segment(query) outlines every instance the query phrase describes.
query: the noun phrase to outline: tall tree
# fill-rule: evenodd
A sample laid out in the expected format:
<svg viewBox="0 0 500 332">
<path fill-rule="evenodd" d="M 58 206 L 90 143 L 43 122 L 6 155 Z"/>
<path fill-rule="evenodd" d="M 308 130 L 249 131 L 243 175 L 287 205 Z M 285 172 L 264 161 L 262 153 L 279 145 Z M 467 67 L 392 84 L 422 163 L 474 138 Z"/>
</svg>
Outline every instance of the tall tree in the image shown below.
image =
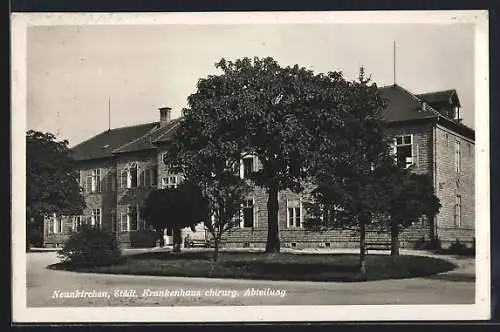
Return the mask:
<svg viewBox="0 0 500 332">
<path fill-rule="evenodd" d="M 181 232 L 182 229 L 188 227 L 194 228 L 197 223 L 204 222 L 209 216 L 209 206 L 207 201 L 204 197 L 200 188 L 188 182 L 181 182 L 177 188 L 160 189 L 152 191 L 144 201 L 141 208 L 142 215 L 148 225 L 152 225 L 155 230 L 161 234 L 167 228 L 173 229 L 173 252 L 180 252 L 182 243 Z"/>
<path fill-rule="evenodd" d="M 337 98 L 335 111 L 319 113 L 317 117 L 310 117 L 309 129 L 311 133 L 316 133 L 316 139 L 308 151 L 308 169 L 312 177 L 312 181 L 316 186 L 312 196 L 323 206 L 322 218 L 316 220 L 316 224 L 323 224 L 327 227 L 331 219 L 323 216 L 334 215 L 335 209 L 340 210 L 343 217 L 334 220 L 348 226 L 356 226 L 360 234 L 360 270 L 362 277 L 366 276 L 366 263 L 365 250 L 366 228 L 373 220 L 374 214 L 382 209 L 379 197 L 381 190 L 380 174 L 384 174 L 385 166 L 390 158 L 388 141 L 384 134 L 385 123 L 382 117 L 382 111 L 386 106 L 386 102 L 382 97 L 375 84 L 370 84 L 370 79 L 365 77 L 363 68 L 360 69 L 359 80 L 351 82 L 341 81 L 336 84 L 334 93 Z"/>
<path fill-rule="evenodd" d="M 206 95 L 211 92 L 211 84 L 220 84 L 221 82 L 214 78 L 210 80 L 200 80 L 198 87 L 198 94 L 189 97 L 190 108 L 183 110 L 184 118 L 175 133 L 171 145 L 166 154 L 164 161 L 171 172 L 180 173 L 188 181 L 201 189 L 203 197 L 208 201 L 210 216 L 203 221 L 212 237 L 214 245 L 213 261 L 217 261 L 222 236 L 239 225 L 238 217 L 240 212 L 241 205 L 251 189 L 246 182 L 239 177 L 239 169 L 241 154 L 241 150 L 235 138 L 229 138 L 224 134 L 227 123 L 217 108 L 210 108 Z"/>
<path fill-rule="evenodd" d="M 324 114 L 326 110 L 335 109 L 338 95 L 335 91 L 337 81 L 342 82 L 341 74 L 316 75 L 311 71 L 296 65 L 292 67 L 282 67 L 271 58 L 260 59 L 256 57 L 252 60 L 248 58 L 239 59 L 233 62 L 223 59 L 215 65 L 223 73 L 200 80 L 197 92 L 190 97 L 190 108 L 205 115 L 206 123 L 201 124 L 207 128 L 211 128 L 211 136 L 200 138 L 191 138 L 199 141 L 200 146 L 213 145 L 213 141 L 222 139 L 238 153 L 253 155 L 257 157 L 262 167 L 254 172 L 249 178 L 253 183 L 267 190 L 268 232 L 266 252 L 278 252 L 280 248 L 278 229 L 278 191 L 288 189 L 298 193 L 303 190 L 303 182 L 308 174 L 305 167 L 307 152 L 315 133 L 307 130 L 307 119 L 313 114 Z"/>
<path fill-rule="evenodd" d="M 27 227 L 27 231 L 33 228 L 43 229 L 43 217 L 55 213 L 62 215 L 66 215 L 81 214 L 86 205 L 78 183 L 78 174 L 76 171 L 74 160 L 72 159 L 67 140 L 57 141 L 53 134 L 30 130 L 26 132 L 26 167 L 27 203 L 26 207 Z M 33 220 L 35 224 L 30 223 Z"/>
</svg>

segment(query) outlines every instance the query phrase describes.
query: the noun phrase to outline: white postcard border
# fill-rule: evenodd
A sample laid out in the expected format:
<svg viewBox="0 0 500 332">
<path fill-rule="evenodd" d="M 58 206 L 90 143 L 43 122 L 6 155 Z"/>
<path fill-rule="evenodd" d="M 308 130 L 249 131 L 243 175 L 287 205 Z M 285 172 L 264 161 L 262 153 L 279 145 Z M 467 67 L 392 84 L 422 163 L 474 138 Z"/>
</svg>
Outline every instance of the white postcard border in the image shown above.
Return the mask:
<svg viewBox="0 0 500 332">
<path fill-rule="evenodd" d="M 387 320 L 469 320 L 488 319 L 490 315 L 490 278 L 489 143 L 489 52 L 488 11 L 444 11 L 340 12 L 299 12 L 163 13 L 14 13 L 11 20 L 12 98 L 12 200 L 12 238 L 13 322 L 61 323 L 82 322 L 197 322 L 286 321 L 334 321 Z M 391 305 L 327 306 L 267 306 L 175 307 L 38 308 L 27 308 L 26 303 L 26 265 L 25 242 L 25 216 L 26 196 L 25 148 L 27 84 L 26 59 L 26 32 L 28 27 L 45 25 L 118 24 L 136 25 L 153 24 L 304 24 L 308 23 L 383 24 L 419 23 L 432 24 L 476 24 L 475 51 L 475 90 L 476 162 L 476 235 L 477 243 L 476 266 L 476 303 L 472 305 Z"/>
</svg>

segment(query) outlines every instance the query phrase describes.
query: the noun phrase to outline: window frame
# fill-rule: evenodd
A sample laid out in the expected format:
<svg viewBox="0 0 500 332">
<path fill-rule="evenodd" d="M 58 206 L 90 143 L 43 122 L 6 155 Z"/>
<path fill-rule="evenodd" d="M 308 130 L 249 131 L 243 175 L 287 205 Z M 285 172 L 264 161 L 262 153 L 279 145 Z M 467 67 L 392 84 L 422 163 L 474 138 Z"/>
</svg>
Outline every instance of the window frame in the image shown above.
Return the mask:
<svg viewBox="0 0 500 332">
<path fill-rule="evenodd" d="M 130 232 L 138 231 L 139 229 L 139 211 L 138 206 L 130 205 L 127 208 L 127 231 Z M 136 226 L 135 229 L 132 229 L 131 226 L 131 220 L 132 214 L 130 211 L 131 209 L 135 209 L 135 222 Z"/>
<path fill-rule="evenodd" d="M 416 164 L 416 153 L 414 150 L 414 134 L 402 134 L 400 135 L 395 135 L 393 141 L 393 150 L 396 164 L 398 165 L 398 147 L 405 147 L 409 146 L 410 148 L 411 157 L 411 161 L 409 164 L 405 159 L 404 166 L 402 166 L 406 169 Z M 408 138 L 406 137 L 410 137 L 410 143 L 405 143 L 405 138 Z M 402 139 L 402 143 L 398 145 L 397 141 L 398 137 Z M 408 158 L 410 157 L 405 157 Z"/>
<path fill-rule="evenodd" d="M 96 168 L 91 170 L 91 176 L 90 174 L 91 180 L 91 185 L 90 192 L 95 193 L 103 192 L 102 191 L 102 172 L 101 168 Z"/>
<path fill-rule="evenodd" d="M 291 228 L 298 229 L 303 228 L 304 222 L 304 215 L 302 198 L 292 199 L 288 199 L 287 197 L 286 202 L 286 214 L 287 228 Z M 297 227 L 297 217 L 299 221 L 299 225 Z M 292 210 L 292 214 L 290 214 L 290 210 Z M 298 210 L 298 214 L 300 215 L 297 215 L 297 209 Z M 292 225 L 290 222 L 292 219 Z"/>
<path fill-rule="evenodd" d="M 177 175 L 169 174 L 161 178 L 161 188 L 164 189 L 174 189 L 178 187 L 179 183 L 179 178 Z M 174 182 L 169 181 L 174 178 Z"/>
<path fill-rule="evenodd" d="M 240 228 L 247 229 L 253 229 L 256 227 L 257 223 L 256 207 L 255 202 L 255 198 L 254 197 L 245 199 L 243 204 L 241 204 L 239 214 L 240 218 Z M 251 207 L 252 213 L 252 225 L 250 226 L 245 226 L 245 214 L 244 210 L 246 209 L 250 209 Z M 251 206 L 246 205 L 249 202 L 251 202 Z"/>
<path fill-rule="evenodd" d="M 92 208 L 91 213 L 91 226 L 95 226 L 99 228 L 102 228 L 102 208 L 98 207 L 100 208 Z"/>
<path fill-rule="evenodd" d="M 455 227 L 462 227 L 462 206 L 461 195 L 456 195 L 455 199 L 455 203 L 454 220 Z"/>
</svg>

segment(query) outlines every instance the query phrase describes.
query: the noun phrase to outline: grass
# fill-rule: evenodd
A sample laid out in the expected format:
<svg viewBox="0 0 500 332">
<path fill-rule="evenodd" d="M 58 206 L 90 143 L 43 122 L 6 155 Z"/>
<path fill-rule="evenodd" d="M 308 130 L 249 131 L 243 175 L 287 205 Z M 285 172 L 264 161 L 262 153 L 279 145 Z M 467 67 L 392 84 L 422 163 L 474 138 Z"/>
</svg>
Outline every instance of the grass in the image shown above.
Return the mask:
<svg viewBox="0 0 500 332">
<path fill-rule="evenodd" d="M 123 264 L 102 267 L 86 268 L 76 268 L 66 264 L 54 264 L 49 268 L 84 272 L 137 275 L 199 277 L 249 279 L 312 281 L 337 281 L 344 282 L 361 281 L 358 266 L 359 254 L 305 254 L 283 253 L 273 254 L 238 252 L 221 252 L 217 263 L 211 262 L 211 251 L 185 251 L 179 255 L 169 252 L 151 252 L 129 256 Z M 456 265 L 442 259 L 420 256 L 402 256 L 392 257 L 388 255 L 367 255 L 367 280 L 397 279 L 431 275 L 455 269 Z"/>
</svg>

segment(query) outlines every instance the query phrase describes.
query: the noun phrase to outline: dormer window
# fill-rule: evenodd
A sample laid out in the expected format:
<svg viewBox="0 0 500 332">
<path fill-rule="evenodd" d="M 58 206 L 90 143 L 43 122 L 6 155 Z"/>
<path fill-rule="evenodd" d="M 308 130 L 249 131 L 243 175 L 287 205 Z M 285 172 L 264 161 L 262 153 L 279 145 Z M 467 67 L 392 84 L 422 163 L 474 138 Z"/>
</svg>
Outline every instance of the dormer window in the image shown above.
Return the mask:
<svg viewBox="0 0 500 332">
<path fill-rule="evenodd" d="M 456 120 L 460 120 L 460 107 L 458 106 L 454 106 L 453 109 L 453 114 L 452 114 L 454 119 Z"/>
</svg>

